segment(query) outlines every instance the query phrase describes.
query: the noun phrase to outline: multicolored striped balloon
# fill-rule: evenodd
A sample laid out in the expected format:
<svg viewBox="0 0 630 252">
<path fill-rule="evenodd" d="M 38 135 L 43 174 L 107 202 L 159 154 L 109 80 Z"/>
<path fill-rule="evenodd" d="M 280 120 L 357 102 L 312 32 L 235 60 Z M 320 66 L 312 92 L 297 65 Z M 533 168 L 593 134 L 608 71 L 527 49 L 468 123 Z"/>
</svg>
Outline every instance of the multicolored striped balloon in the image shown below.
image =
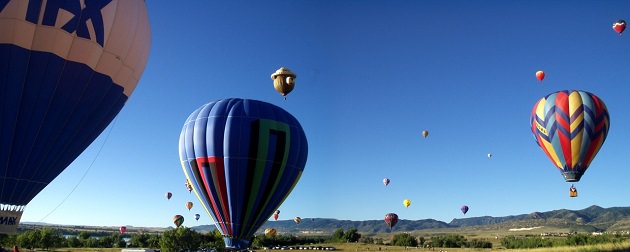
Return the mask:
<svg viewBox="0 0 630 252">
<path fill-rule="evenodd" d="M 552 93 L 542 98 L 534 105 L 530 119 L 531 129 L 537 143 L 560 171 L 567 182 L 578 182 L 602 146 L 607 136 L 610 124 L 609 115 L 606 106 L 602 100 L 592 93 L 576 90 L 565 90 Z"/>
<path fill-rule="evenodd" d="M 202 106 L 191 114 L 186 121 L 181 132 L 179 146 L 179 153 L 184 172 L 205 210 L 214 219 L 216 227 L 223 235 L 226 248 L 237 250 L 248 248 L 253 235 L 273 214 L 298 182 L 306 163 L 308 149 L 306 137 L 297 119 L 280 107 L 261 101 L 234 98 L 215 101 Z"/>
</svg>

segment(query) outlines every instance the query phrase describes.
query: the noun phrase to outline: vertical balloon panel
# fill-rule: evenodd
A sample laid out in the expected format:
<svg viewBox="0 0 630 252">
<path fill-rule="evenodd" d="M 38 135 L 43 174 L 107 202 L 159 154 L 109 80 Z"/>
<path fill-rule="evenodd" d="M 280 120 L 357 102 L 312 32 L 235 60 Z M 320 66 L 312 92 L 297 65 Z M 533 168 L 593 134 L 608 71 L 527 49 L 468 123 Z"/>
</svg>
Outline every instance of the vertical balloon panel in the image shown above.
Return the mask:
<svg viewBox="0 0 630 252">
<path fill-rule="evenodd" d="M 277 106 L 259 101 L 233 98 L 211 102 L 194 111 L 187 120 L 181 132 L 179 145 L 180 157 L 185 175 L 192 182 L 194 190 L 203 206 L 225 238 L 226 247 L 234 249 L 248 248 L 252 236 L 276 210 L 292 190 L 301 176 L 307 157 L 307 143 L 305 135 L 298 121 L 290 114 Z"/>
<path fill-rule="evenodd" d="M 14 1 L 0 1 L 0 77 L 0 117 L 0 205 L 0 226 L 13 226 L 1 232 L 12 232 L 20 221 L 18 217 L 15 226 L 7 223 L 4 213 L 21 215 L 24 207 L 94 141 L 120 111 L 135 88 L 147 62 L 150 44 L 150 31 L 145 2 L 141 0 L 63 1 Z"/>
</svg>

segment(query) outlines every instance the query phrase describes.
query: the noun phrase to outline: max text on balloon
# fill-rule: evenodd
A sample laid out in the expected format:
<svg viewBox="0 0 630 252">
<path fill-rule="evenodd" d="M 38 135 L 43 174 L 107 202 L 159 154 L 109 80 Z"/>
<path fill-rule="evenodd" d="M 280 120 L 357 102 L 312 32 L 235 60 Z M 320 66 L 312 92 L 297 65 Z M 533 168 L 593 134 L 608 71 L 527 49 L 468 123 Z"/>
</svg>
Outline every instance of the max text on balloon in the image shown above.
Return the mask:
<svg viewBox="0 0 630 252">
<path fill-rule="evenodd" d="M 75 1 L 46 1 L 46 5 L 44 8 L 44 13 L 41 21 L 41 25 L 50 26 L 57 26 L 58 16 L 61 10 L 68 12 L 74 15 L 72 18 L 63 24 L 59 24 L 63 30 L 69 33 L 75 33 L 79 37 L 91 40 L 94 39 L 99 45 L 104 46 L 105 36 L 105 29 L 101 10 L 113 0 L 85 1 L 82 6 L 83 1 L 77 0 Z M 39 20 L 39 14 L 44 1 L 40 0 L 29 0 L 26 11 L 23 16 L 25 20 L 34 24 L 38 24 Z M 0 14 L 6 7 L 11 0 L 0 0 Z M 90 34 L 91 27 L 95 37 L 96 38 L 92 38 Z"/>
</svg>

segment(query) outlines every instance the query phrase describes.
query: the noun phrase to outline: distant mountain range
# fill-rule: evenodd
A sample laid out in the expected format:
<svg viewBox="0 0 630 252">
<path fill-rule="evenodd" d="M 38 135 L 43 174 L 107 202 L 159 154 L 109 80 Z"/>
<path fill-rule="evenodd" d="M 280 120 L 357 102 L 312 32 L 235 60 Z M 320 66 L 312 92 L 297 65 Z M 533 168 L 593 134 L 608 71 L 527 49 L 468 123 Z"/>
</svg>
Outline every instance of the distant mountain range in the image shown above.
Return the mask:
<svg viewBox="0 0 630 252">
<path fill-rule="evenodd" d="M 487 216 L 466 218 L 457 218 L 448 223 L 432 219 L 416 220 L 400 220 L 394 228 L 394 232 L 405 232 L 430 229 L 457 228 L 477 227 L 481 229 L 499 228 L 503 229 L 542 226 L 551 226 L 559 228 L 567 228 L 577 231 L 589 232 L 602 231 L 623 231 L 630 230 L 630 207 L 616 207 L 604 208 L 594 205 L 581 210 L 568 210 L 564 209 L 500 217 Z M 384 220 L 369 220 L 361 221 L 341 220 L 325 218 L 303 218 L 300 224 L 296 224 L 293 220 L 269 221 L 262 226 L 261 231 L 271 226 L 281 233 L 297 233 L 330 234 L 340 228 L 345 229 L 356 228 L 360 233 L 369 234 L 384 233 L 389 232 L 389 228 L 385 225 Z M 214 230 L 214 224 L 190 227 L 195 230 L 204 232 Z"/>
<path fill-rule="evenodd" d="M 616 207 L 604 208 L 594 205 L 581 210 L 570 210 L 564 209 L 500 217 L 487 216 L 464 218 L 457 218 L 448 223 L 432 219 L 416 220 L 400 220 L 393 229 L 394 232 L 406 232 L 426 230 L 440 232 L 446 230 L 468 229 L 483 230 L 504 230 L 535 227 L 548 227 L 581 232 L 630 231 L 630 207 Z M 391 232 L 382 220 L 368 220 L 360 221 L 342 220 L 327 218 L 303 218 L 300 224 L 296 224 L 293 220 L 269 221 L 265 223 L 259 231 L 261 232 L 266 228 L 273 227 L 280 233 L 328 235 L 340 228 L 344 230 L 355 228 L 362 234 L 374 234 Z M 119 227 L 96 227 L 73 225 L 58 225 L 36 222 L 31 223 L 21 223 L 21 228 L 27 229 L 45 226 L 61 226 L 75 230 L 87 229 L 104 231 L 109 230 L 117 231 Z M 159 232 L 168 230 L 174 227 L 139 227 L 127 226 L 128 232 L 141 231 Z M 189 227 L 200 232 L 207 232 L 215 229 L 215 225 L 202 225 Z"/>
</svg>

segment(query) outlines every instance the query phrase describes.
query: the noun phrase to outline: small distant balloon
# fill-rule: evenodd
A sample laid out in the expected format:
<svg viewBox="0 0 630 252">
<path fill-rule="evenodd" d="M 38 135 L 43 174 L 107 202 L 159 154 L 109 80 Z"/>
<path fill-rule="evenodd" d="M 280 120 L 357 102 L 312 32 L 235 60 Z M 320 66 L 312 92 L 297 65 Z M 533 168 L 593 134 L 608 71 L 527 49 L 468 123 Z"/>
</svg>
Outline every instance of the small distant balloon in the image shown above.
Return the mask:
<svg viewBox="0 0 630 252">
<path fill-rule="evenodd" d="M 173 218 L 173 223 L 177 226 L 175 227 L 179 227 L 183 224 L 184 220 L 184 217 L 181 215 L 175 215 Z"/>
<path fill-rule="evenodd" d="M 397 214 L 393 213 L 387 213 L 385 216 L 384 220 L 386 224 L 390 229 L 391 232 L 391 230 L 397 223 L 398 222 L 398 218 Z"/>
<path fill-rule="evenodd" d="M 266 228 L 264 231 L 265 236 L 270 237 L 275 237 L 277 233 L 277 230 L 273 228 Z"/>
<path fill-rule="evenodd" d="M 411 200 L 407 199 L 406 198 L 403 202 L 403 205 L 407 208 L 410 206 L 411 202 Z"/>
<path fill-rule="evenodd" d="M 193 188 L 192 185 L 188 179 L 186 179 L 185 183 L 186 189 L 190 192 L 188 193 L 192 192 Z"/>
<path fill-rule="evenodd" d="M 539 71 L 537 71 L 535 75 L 538 80 L 541 81 L 545 78 L 545 72 L 541 70 Z"/>
<path fill-rule="evenodd" d="M 190 210 L 193 206 L 193 202 L 190 202 L 190 201 L 186 203 L 186 207 L 190 212 Z"/>
<path fill-rule="evenodd" d="M 195 214 L 195 219 L 198 221 L 200 217 L 200 214 Z"/>
<path fill-rule="evenodd" d="M 612 27 L 614 31 L 618 33 L 620 36 L 623 33 L 626 27 L 626 23 L 625 20 L 619 19 L 615 23 L 614 22 Z"/>
<path fill-rule="evenodd" d="M 295 216 L 294 221 L 296 224 L 300 224 L 302 220 L 301 217 L 296 217 Z"/>
<path fill-rule="evenodd" d="M 460 209 L 461 211 L 464 215 L 468 212 L 469 208 L 467 205 L 462 205 Z"/>
<path fill-rule="evenodd" d="M 121 226 L 119 229 L 120 234 L 124 234 L 127 230 L 127 227 L 125 226 Z"/>
<path fill-rule="evenodd" d="M 384 178 L 383 180 L 383 184 L 386 186 L 388 186 L 390 182 L 390 179 L 388 178 Z"/>
<path fill-rule="evenodd" d="M 170 200 L 172 196 L 172 193 L 171 192 L 167 192 L 165 195 L 168 200 Z"/>
<path fill-rule="evenodd" d="M 292 71 L 285 67 L 282 67 L 279 69 L 270 76 L 273 81 L 274 87 L 276 91 L 282 95 L 286 100 L 286 96 L 294 89 L 296 76 Z"/>
<path fill-rule="evenodd" d="M 276 210 L 273 215 L 274 220 L 276 220 L 277 221 L 279 217 L 280 210 Z"/>
<path fill-rule="evenodd" d="M 491 159 L 493 155 L 492 153 L 488 153 L 487 156 L 490 160 Z"/>
<path fill-rule="evenodd" d="M 429 133 L 427 130 L 423 130 L 422 132 L 422 136 L 425 138 L 428 137 Z"/>
</svg>

